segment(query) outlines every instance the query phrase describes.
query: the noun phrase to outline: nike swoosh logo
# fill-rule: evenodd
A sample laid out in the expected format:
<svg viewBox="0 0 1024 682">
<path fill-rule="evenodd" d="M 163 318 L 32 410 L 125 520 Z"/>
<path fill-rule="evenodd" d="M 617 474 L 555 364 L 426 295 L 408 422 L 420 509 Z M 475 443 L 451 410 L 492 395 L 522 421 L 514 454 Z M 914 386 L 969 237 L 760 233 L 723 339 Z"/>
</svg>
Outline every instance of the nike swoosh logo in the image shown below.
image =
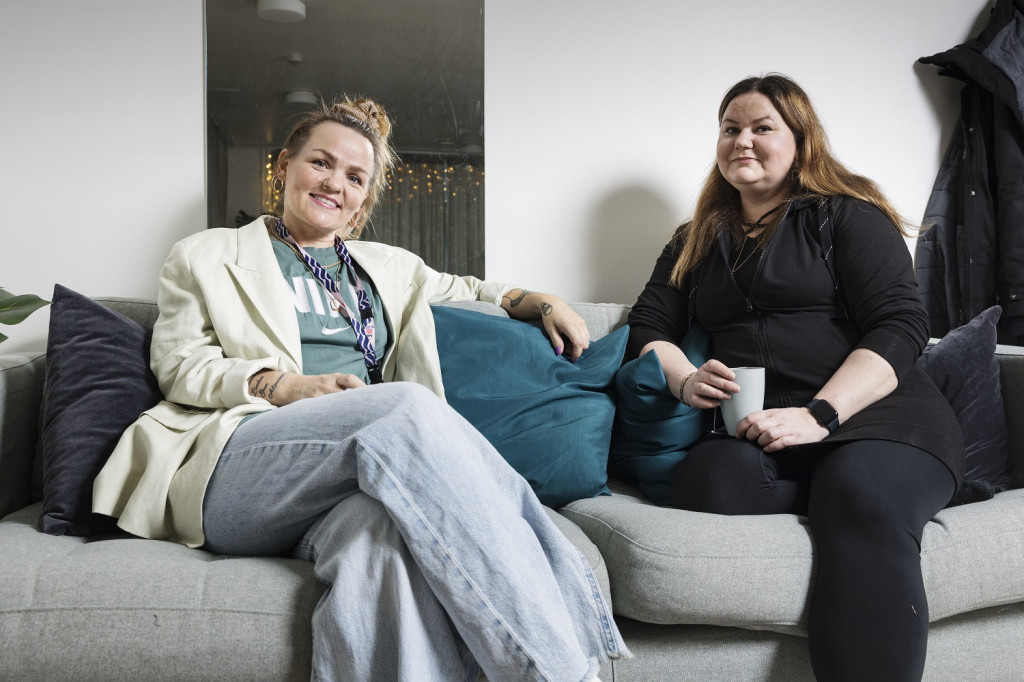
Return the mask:
<svg viewBox="0 0 1024 682">
<path fill-rule="evenodd" d="M 327 328 L 325 324 L 322 328 L 322 335 L 332 335 L 351 329 L 351 326 L 340 328 Z"/>
</svg>

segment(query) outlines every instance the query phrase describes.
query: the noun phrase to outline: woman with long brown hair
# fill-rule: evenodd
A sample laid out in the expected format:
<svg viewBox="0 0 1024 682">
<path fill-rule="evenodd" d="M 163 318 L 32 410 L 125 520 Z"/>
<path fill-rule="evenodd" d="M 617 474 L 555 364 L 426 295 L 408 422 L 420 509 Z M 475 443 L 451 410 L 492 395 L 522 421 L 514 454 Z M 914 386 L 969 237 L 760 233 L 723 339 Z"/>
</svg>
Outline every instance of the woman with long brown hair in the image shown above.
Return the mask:
<svg viewBox="0 0 1024 682">
<path fill-rule="evenodd" d="M 805 92 L 789 78 L 774 74 L 742 80 L 727 92 L 720 107 L 717 160 L 704 185 L 691 221 L 679 229 L 662 254 L 630 317 L 629 358 L 655 351 L 674 394 L 687 406 L 713 410 L 740 390 L 731 367 L 765 367 L 765 406 L 740 420 L 734 437 L 714 432 L 694 445 L 673 474 L 673 505 L 688 510 L 725 514 L 807 514 L 816 544 L 816 575 L 810 598 L 809 639 L 813 669 L 822 680 L 917 680 L 923 675 L 928 627 L 927 601 L 920 569 L 919 544 L 924 525 L 954 495 L 964 471 L 962 436 L 949 404 L 916 362 L 927 340 L 927 320 L 917 292 L 903 220 L 873 182 L 848 170 L 831 153 L 824 130 Z M 679 347 L 693 324 L 702 327 L 711 337 L 713 358 L 697 368 Z"/>
</svg>

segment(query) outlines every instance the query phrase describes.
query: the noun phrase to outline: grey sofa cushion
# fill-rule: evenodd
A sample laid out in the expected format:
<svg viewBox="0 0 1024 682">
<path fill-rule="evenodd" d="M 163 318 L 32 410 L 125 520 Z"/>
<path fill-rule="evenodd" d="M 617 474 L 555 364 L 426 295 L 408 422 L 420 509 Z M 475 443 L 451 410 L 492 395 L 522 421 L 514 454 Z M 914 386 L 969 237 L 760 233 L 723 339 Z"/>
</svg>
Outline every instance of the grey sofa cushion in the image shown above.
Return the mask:
<svg viewBox="0 0 1024 682">
<path fill-rule="evenodd" d="M 575 501 L 560 510 L 591 538 L 607 561 L 616 615 L 654 624 L 710 624 L 789 632 L 798 631 L 804 617 L 807 588 L 811 576 L 812 540 L 804 518 L 793 515 L 750 516 L 725 516 L 699 513 L 655 506 L 636 496 L 613 487 L 614 496 Z"/>
<path fill-rule="evenodd" d="M 612 598 L 608 571 L 606 562 L 597 547 L 583 531 L 574 523 L 557 512 L 549 508 L 544 508 L 548 515 L 559 529 L 581 553 L 590 565 L 600 588 L 609 605 L 612 606 Z"/>
<path fill-rule="evenodd" d="M 35 527 L 42 505 L 35 503 L 0 520 L 0 672 L 19 670 L 19 681 L 111 679 L 104 676 L 116 659 L 117 679 L 309 680 L 311 653 L 310 616 L 324 588 L 313 575 L 313 563 L 290 559 L 222 556 L 172 543 L 117 534 L 91 539 L 43 534 Z M 549 516 L 590 562 L 603 592 L 608 595 L 608 575 L 600 553 L 579 528 L 550 509 Z"/>
<path fill-rule="evenodd" d="M 606 303 L 572 303 L 571 307 L 584 319 L 587 324 L 592 340 L 596 340 L 626 324 L 630 310 L 630 306 L 622 304 Z"/>
<path fill-rule="evenodd" d="M 673 682 L 679 680 L 705 682 L 814 682 L 806 641 L 800 637 L 765 631 L 697 625 L 654 625 L 618 618 L 620 628 L 634 655 L 633 659 L 616 661 L 614 675 L 616 682 L 644 681 Z M 923 679 L 932 682 L 1002 682 L 1021 679 L 1021 653 L 1024 649 L 1024 602 L 957 615 L 932 624 L 929 629 L 928 650 Z"/>
<path fill-rule="evenodd" d="M 309 679 L 311 654 L 310 616 L 323 588 L 313 575 L 312 564 L 292 559 L 225 557 L 171 543 L 118 535 L 96 540 L 42 534 L 34 527 L 42 505 L 36 503 L 5 518 L 0 523 L 0 652 L 5 669 L 34 674 L 39 679 L 99 679 L 115 659 L 118 679 L 212 679 L 235 680 L 272 679 Z"/>
<path fill-rule="evenodd" d="M 1015 489 L 998 494 L 991 500 L 942 510 L 926 527 L 922 542 L 922 570 L 929 599 L 930 617 L 933 622 L 953 615 L 988 607 L 1024 601 L 1024 489 Z"/>
<path fill-rule="evenodd" d="M 575 501 L 561 510 L 593 540 L 607 561 L 616 614 L 648 623 L 665 624 L 710 624 L 804 634 L 806 625 L 805 601 L 812 575 L 813 542 L 804 518 L 791 515 L 751 516 L 723 516 L 656 507 L 638 497 L 620 492 L 611 497 Z M 942 510 L 926 527 L 922 543 L 922 565 L 932 622 L 970 611 L 1024 600 L 1024 489 L 1002 492 L 989 501 Z"/>
</svg>

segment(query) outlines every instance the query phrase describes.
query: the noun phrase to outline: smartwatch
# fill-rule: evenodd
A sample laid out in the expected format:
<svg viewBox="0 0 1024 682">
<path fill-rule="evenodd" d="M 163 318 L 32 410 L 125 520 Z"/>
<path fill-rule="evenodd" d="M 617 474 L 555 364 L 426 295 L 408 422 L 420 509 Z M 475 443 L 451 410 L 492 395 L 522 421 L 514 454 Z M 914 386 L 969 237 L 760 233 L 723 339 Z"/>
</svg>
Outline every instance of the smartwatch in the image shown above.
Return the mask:
<svg viewBox="0 0 1024 682">
<path fill-rule="evenodd" d="M 826 401 L 821 399 L 813 399 L 805 406 L 817 422 L 826 428 L 831 435 L 839 425 L 839 421 L 838 414 L 834 407 Z"/>
</svg>

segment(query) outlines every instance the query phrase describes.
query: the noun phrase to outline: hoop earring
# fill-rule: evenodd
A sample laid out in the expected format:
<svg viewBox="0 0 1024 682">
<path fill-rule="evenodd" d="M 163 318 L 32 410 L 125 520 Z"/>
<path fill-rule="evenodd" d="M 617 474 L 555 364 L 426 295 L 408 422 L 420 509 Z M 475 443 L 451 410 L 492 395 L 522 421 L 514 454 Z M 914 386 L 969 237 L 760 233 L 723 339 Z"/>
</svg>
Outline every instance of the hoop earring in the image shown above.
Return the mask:
<svg viewBox="0 0 1024 682">
<path fill-rule="evenodd" d="M 280 175 L 275 175 L 272 181 L 271 186 L 272 190 L 276 192 L 282 192 L 285 187 L 285 183 L 283 179 Z"/>
</svg>

